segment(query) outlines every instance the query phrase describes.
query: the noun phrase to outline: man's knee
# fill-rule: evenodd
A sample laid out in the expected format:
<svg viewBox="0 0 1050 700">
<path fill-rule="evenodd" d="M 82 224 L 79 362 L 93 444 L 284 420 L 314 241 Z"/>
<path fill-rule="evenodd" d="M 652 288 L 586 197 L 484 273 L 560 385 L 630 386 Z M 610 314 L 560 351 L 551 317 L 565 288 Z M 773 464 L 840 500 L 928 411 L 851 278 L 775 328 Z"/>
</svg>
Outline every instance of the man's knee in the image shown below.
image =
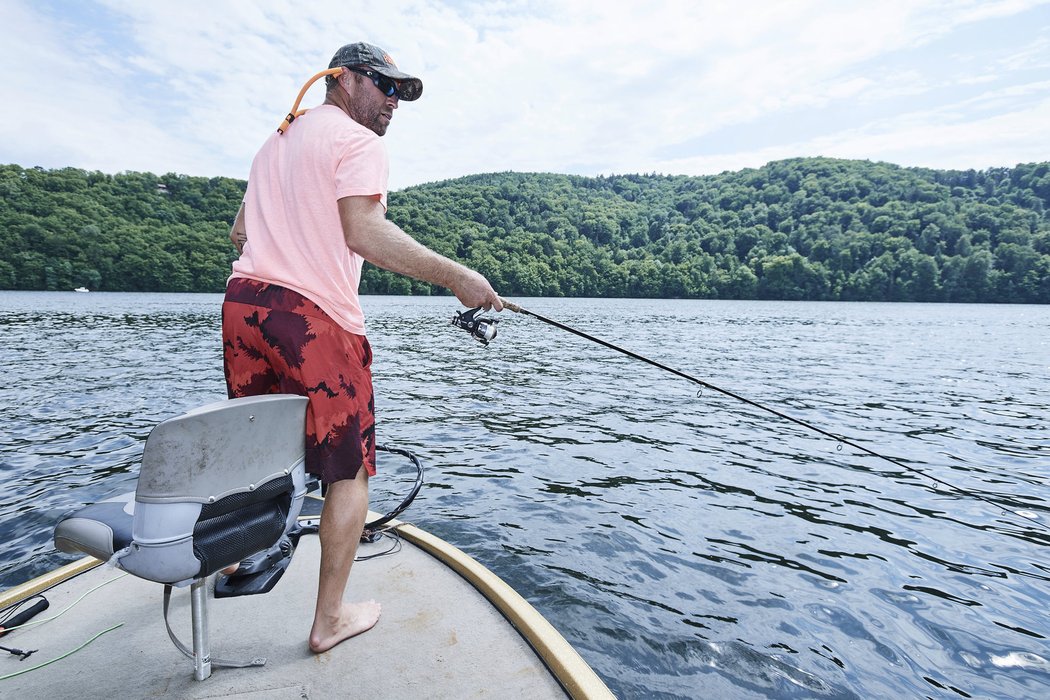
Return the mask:
<svg viewBox="0 0 1050 700">
<path fill-rule="evenodd" d="M 363 495 L 367 496 L 369 476 L 367 470 L 362 467 L 352 479 L 342 479 L 326 485 L 325 500 L 338 499 Z"/>
</svg>

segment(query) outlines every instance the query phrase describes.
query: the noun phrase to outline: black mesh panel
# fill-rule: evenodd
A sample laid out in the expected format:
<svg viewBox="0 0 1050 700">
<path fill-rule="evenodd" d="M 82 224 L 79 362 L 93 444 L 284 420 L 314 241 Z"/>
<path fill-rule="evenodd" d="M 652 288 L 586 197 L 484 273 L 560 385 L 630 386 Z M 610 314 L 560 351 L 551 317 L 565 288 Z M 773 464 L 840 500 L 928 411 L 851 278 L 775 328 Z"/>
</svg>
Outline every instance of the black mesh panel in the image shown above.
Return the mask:
<svg viewBox="0 0 1050 700">
<path fill-rule="evenodd" d="M 194 553 L 202 563 L 198 578 L 211 573 L 221 567 L 239 561 L 270 546 L 279 539 L 285 528 L 294 486 L 290 476 L 274 480 L 251 492 L 235 494 L 203 507 L 200 518 L 194 528 Z"/>
<path fill-rule="evenodd" d="M 294 490 L 294 483 L 290 474 L 272 480 L 253 490 L 230 495 L 215 502 L 203 505 L 199 519 L 204 520 L 214 518 L 248 506 L 252 504 L 279 498 L 284 494 L 291 494 Z"/>
</svg>

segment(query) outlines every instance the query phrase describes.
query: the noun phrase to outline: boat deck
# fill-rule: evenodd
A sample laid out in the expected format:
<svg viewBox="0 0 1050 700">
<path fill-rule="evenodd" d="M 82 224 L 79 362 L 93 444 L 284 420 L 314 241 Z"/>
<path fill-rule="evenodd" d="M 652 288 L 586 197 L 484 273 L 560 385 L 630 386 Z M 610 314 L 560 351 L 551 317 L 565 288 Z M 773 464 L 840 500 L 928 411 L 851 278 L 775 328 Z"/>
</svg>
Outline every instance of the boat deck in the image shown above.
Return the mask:
<svg viewBox="0 0 1050 700">
<path fill-rule="evenodd" d="M 69 656 L 23 674 L 0 681 L 0 696 L 33 698 L 102 697 L 125 698 L 191 698 L 246 697 L 263 699 L 376 697 L 429 698 L 523 698 L 612 697 L 600 680 L 557 632 L 503 582 L 455 548 L 412 526 L 400 525 L 404 538 L 400 552 L 354 564 L 347 599 L 376 598 L 384 607 L 378 626 L 319 655 L 306 647 L 316 589 L 319 542 L 316 535 L 304 535 L 286 574 L 269 594 L 208 600 L 211 657 L 232 659 L 267 658 L 266 666 L 242 669 L 214 668 L 212 677 L 200 682 L 193 680 L 193 664 L 168 639 L 162 616 L 163 586 L 99 565 L 46 591 L 51 607 L 27 626 L 4 637 L 2 645 L 39 650 L 25 661 L 5 654 L 0 663 L 0 676 L 39 665 L 78 648 L 105 630 L 109 630 Z M 189 588 L 175 590 L 169 618 L 176 635 L 188 645 L 191 638 Z M 388 550 L 392 540 L 385 538 L 374 544 L 361 544 L 359 558 Z M 32 592 L 32 584 L 0 596 L 2 605 Z"/>
</svg>

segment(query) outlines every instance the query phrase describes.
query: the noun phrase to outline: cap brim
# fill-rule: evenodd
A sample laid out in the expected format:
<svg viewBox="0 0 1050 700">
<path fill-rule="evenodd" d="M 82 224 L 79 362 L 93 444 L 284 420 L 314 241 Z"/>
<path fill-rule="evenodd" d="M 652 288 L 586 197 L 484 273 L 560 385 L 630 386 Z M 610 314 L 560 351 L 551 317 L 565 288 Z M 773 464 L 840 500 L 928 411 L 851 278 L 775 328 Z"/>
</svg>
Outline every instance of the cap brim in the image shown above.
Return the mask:
<svg viewBox="0 0 1050 700">
<path fill-rule="evenodd" d="M 387 65 L 383 66 L 369 65 L 371 69 L 399 83 L 398 91 L 400 100 L 407 101 L 413 101 L 417 99 L 421 96 L 423 88 L 421 80 L 415 77 L 394 69 Z"/>
</svg>

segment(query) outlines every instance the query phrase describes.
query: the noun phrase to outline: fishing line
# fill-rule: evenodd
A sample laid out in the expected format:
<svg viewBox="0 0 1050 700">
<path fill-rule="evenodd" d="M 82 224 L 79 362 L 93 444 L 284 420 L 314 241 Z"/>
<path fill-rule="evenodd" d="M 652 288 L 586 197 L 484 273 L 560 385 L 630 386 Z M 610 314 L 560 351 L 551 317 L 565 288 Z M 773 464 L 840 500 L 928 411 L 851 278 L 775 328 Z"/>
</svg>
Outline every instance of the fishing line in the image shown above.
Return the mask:
<svg viewBox="0 0 1050 700">
<path fill-rule="evenodd" d="M 844 444 L 854 449 L 887 462 L 895 466 L 992 506 L 1050 532 L 1050 526 L 1033 517 L 1007 507 L 980 493 L 961 487 L 845 438 L 820 428 L 809 423 L 673 368 L 554 320 L 528 310 L 515 303 L 501 299 L 504 308 L 519 314 L 530 316 L 547 324 L 608 348 L 697 384 L 704 388 L 712 390 L 788 421 L 840 443 L 838 449 Z M 453 320 L 453 324 L 465 329 L 478 340 L 485 344 L 496 336 L 493 329 L 490 334 L 483 332 L 489 328 L 494 329 L 495 320 L 489 319 L 476 319 L 477 308 L 457 315 Z"/>
</svg>

